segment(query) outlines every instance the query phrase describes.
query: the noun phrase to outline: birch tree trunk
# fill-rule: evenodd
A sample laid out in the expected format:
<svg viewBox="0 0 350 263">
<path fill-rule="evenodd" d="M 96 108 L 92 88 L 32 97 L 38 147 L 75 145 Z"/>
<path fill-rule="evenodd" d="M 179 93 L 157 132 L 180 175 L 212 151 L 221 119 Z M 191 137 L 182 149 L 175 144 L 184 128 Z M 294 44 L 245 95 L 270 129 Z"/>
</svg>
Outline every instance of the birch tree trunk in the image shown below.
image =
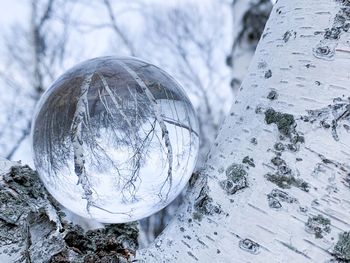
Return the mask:
<svg viewBox="0 0 350 263">
<path fill-rule="evenodd" d="M 231 110 L 208 157 L 207 167 L 192 183 L 184 204 L 174 219 L 152 246 L 138 253 L 139 262 L 340 262 L 348 262 L 350 258 L 350 191 L 349 187 L 350 177 L 350 77 L 349 73 L 350 51 L 350 2 L 346 0 L 281 0 L 275 5 L 245 80 Z"/>
</svg>

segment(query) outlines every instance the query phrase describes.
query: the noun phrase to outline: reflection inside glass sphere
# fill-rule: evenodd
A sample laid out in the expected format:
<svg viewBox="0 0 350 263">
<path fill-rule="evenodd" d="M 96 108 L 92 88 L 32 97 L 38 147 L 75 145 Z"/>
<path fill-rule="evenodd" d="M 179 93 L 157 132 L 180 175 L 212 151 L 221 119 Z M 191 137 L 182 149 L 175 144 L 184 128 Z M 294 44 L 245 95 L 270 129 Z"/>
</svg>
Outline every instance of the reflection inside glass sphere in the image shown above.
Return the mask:
<svg viewBox="0 0 350 263">
<path fill-rule="evenodd" d="M 194 109 L 180 85 L 164 71 L 155 66 L 135 58 L 102 57 L 89 60 L 78 65 L 69 70 L 53 83 L 40 100 L 33 121 L 32 134 L 34 161 L 40 177 L 48 190 L 59 202 L 74 213 L 106 223 L 118 223 L 136 220 L 157 212 L 171 202 L 185 186 L 195 166 L 199 144 L 198 125 Z"/>
</svg>

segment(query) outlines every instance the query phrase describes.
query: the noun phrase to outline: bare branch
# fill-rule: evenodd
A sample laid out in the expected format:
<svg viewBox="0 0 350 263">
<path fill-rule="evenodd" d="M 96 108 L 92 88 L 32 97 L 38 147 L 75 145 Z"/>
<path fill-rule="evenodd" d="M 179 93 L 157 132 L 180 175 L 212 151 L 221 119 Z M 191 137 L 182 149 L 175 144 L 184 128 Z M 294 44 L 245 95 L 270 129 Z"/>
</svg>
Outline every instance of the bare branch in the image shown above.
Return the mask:
<svg viewBox="0 0 350 263">
<path fill-rule="evenodd" d="M 135 50 L 131 42 L 126 35 L 120 28 L 117 24 L 117 22 L 111 5 L 109 0 L 104 0 L 104 3 L 107 9 L 109 17 L 111 21 L 111 25 L 116 34 L 118 35 L 123 42 L 126 48 L 129 50 L 130 54 L 130 55 L 135 56 L 136 54 Z"/>
<path fill-rule="evenodd" d="M 39 28 L 40 28 L 44 25 L 47 20 L 49 20 L 52 13 L 52 9 L 54 2 L 54 0 L 49 0 L 46 6 L 44 13 L 41 18 L 37 26 Z"/>
</svg>

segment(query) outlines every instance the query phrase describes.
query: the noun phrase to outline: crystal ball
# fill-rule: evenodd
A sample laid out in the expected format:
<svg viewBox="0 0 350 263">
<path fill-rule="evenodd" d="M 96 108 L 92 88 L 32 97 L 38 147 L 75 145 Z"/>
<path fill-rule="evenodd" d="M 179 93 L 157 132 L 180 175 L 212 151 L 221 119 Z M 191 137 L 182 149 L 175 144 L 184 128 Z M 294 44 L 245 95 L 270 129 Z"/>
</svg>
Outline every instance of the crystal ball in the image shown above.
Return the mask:
<svg viewBox="0 0 350 263">
<path fill-rule="evenodd" d="M 61 204 L 75 214 L 104 223 L 121 223 L 144 218 L 160 210 L 170 203 L 185 187 L 195 167 L 199 145 L 199 131 L 197 118 L 193 107 L 184 90 L 174 78 L 156 66 L 136 58 L 99 57 L 78 64 L 60 76 L 42 96 L 37 106 L 32 123 L 32 144 L 35 166 L 42 181 L 49 193 Z"/>
</svg>

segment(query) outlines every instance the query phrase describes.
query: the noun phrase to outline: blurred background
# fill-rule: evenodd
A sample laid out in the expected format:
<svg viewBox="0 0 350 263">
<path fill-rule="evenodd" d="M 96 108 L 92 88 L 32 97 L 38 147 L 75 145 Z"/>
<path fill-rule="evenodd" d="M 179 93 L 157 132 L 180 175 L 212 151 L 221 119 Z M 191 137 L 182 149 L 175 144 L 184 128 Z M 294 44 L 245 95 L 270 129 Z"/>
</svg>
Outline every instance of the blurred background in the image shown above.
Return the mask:
<svg viewBox="0 0 350 263">
<path fill-rule="evenodd" d="M 201 142 L 197 171 L 203 168 L 206 155 L 217 133 L 218 128 L 228 112 L 255 50 L 272 7 L 272 0 L 137 0 L 133 1 L 127 0 L 0 0 L 1 12 L 0 23 L 0 156 L 9 159 L 33 166 L 30 142 L 30 134 L 31 120 L 36 103 L 44 91 L 65 71 L 77 63 L 95 57 L 108 55 L 123 56 L 135 56 L 158 66 L 166 71 L 180 82 L 195 107 L 200 124 Z M 181 195 L 171 205 L 154 215 L 139 222 L 141 247 L 146 246 L 161 232 L 172 217 L 181 201 Z"/>
</svg>

